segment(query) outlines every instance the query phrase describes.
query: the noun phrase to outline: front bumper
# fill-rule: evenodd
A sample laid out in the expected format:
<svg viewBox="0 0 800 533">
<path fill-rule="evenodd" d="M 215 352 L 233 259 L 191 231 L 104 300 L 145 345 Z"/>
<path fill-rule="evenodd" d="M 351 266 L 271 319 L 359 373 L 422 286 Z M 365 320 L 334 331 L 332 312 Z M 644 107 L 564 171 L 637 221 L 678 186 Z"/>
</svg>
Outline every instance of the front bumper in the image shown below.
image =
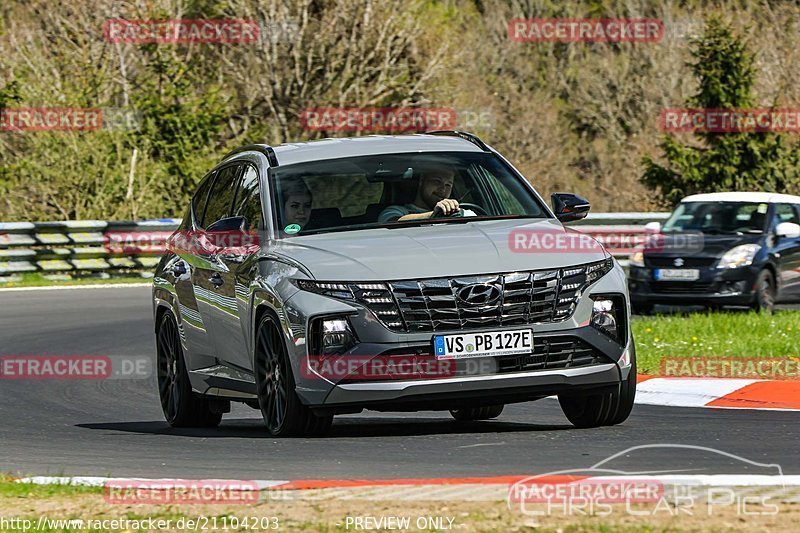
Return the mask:
<svg viewBox="0 0 800 533">
<path fill-rule="evenodd" d="M 631 267 L 629 268 L 628 285 L 632 305 L 666 304 L 671 305 L 720 305 L 747 306 L 753 302 L 755 294 L 753 289 L 759 269 L 753 266 L 735 269 L 699 268 L 699 279 L 692 281 L 655 281 L 654 276 L 654 267 Z"/>
<path fill-rule="evenodd" d="M 617 265 L 614 270 L 596 282 L 580 298 L 572 316 L 567 320 L 523 326 L 486 327 L 485 332 L 532 328 L 534 340 L 534 353 L 514 356 L 471 358 L 457 361 L 457 372 L 453 375 L 407 379 L 341 379 L 311 374 L 307 365 L 309 349 L 304 333 L 313 317 L 347 315 L 360 343 L 342 356 L 381 357 L 408 354 L 433 357 L 432 333 L 400 333 L 389 331 L 365 308 L 304 291 L 297 292 L 287 303 L 287 317 L 292 325 L 292 360 L 297 392 L 304 404 L 316 410 L 336 413 L 357 412 L 365 408 L 377 410 L 436 410 L 528 401 L 551 395 L 582 390 L 612 390 L 629 375 L 633 347 L 627 322 L 624 346 L 589 325 L 593 303 L 590 294 L 620 294 L 624 296 L 626 322 L 629 316 L 624 271 Z M 479 370 L 462 372 L 464 366 L 470 365 Z M 447 330 L 435 334 L 452 334 L 460 332 Z M 304 314 L 305 309 L 315 309 L 313 315 Z"/>
</svg>

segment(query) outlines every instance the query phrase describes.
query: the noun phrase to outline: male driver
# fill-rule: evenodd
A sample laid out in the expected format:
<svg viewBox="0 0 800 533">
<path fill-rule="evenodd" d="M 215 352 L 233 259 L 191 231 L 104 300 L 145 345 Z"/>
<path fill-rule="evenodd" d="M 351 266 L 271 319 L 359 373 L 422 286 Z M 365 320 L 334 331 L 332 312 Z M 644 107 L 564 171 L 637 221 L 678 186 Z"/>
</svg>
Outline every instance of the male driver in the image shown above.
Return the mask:
<svg viewBox="0 0 800 533">
<path fill-rule="evenodd" d="M 378 222 L 385 223 L 396 221 L 402 222 L 432 218 L 435 211 L 438 216 L 448 216 L 458 213 L 460 209 L 458 200 L 449 198 L 452 190 L 455 173 L 452 169 L 442 166 L 437 166 L 422 170 L 416 196 L 413 203 L 402 205 L 392 205 L 383 210 L 378 217 Z"/>
</svg>

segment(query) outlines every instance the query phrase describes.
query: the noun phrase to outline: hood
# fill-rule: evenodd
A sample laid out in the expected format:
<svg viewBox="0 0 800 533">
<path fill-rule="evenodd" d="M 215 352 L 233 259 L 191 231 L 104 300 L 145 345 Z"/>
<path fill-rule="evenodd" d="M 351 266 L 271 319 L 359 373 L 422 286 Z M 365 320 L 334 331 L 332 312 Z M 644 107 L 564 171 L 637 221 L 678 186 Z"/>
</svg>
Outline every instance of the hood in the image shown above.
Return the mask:
<svg viewBox="0 0 800 533">
<path fill-rule="evenodd" d="M 409 227 L 385 228 L 338 232 L 295 237 L 274 242 L 271 252 L 285 256 L 303 264 L 316 279 L 330 281 L 371 281 L 430 278 L 556 268 L 598 261 L 608 256 L 605 250 L 593 240 L 594 245 L 588 247 L 585 234 L 582 241 L 566 238 L 580 233 L 565 229 L 554 219 L 516 220 L 490 220 Z"/>
</svg>

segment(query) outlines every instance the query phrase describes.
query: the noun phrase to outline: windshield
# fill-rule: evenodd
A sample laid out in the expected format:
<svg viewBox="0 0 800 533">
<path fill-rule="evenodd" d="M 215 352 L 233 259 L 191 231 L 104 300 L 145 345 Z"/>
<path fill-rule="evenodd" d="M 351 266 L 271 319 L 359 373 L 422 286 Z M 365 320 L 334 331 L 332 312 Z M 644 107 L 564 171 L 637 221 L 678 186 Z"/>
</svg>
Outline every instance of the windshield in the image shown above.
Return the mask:
<svg viewBox="0 0 800 533">
<path fill-rule="evenodd" d="M 528 218 L 546 218 L 550 216 L 542 203 L 504 163 L 492 153 L 438 152 L 363 156 L 298 164 L 275 169 L 271 181 L 273 211 L 280 237 L 335 231 L 344 231 L 377 227 L 397 227 L 425 223 L 461 223 L 491 218 L 523 217 Z"/>
<path fill-rule="evenodd" d="M 767 222 L 768 203 L 732 202 L 685 202 L 678 205 L 663 226 L 662 231 L 667 232 L 674 232 L 691 230 L 714 234 L 763 233 Z"/>
</svg>

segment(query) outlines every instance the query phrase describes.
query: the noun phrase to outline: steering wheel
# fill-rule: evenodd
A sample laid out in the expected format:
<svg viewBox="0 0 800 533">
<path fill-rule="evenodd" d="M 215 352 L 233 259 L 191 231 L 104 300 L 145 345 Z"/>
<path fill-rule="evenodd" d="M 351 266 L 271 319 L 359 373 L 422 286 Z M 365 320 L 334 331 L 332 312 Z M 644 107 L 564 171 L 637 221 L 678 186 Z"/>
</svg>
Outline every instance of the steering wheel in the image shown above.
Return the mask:
<svg viewBox="0 0 800 533">
<path fill-rule="evenodd" d="M 465 203 L 459 203 L 460 211 L 460 216 L 463 216 L 465 207 L 475 212 L 477 215 L 488 216 L 488 213 L 485 208 L 479 205 L 473 203 L 469 203 L 463 202 Z"/>
</svg>

